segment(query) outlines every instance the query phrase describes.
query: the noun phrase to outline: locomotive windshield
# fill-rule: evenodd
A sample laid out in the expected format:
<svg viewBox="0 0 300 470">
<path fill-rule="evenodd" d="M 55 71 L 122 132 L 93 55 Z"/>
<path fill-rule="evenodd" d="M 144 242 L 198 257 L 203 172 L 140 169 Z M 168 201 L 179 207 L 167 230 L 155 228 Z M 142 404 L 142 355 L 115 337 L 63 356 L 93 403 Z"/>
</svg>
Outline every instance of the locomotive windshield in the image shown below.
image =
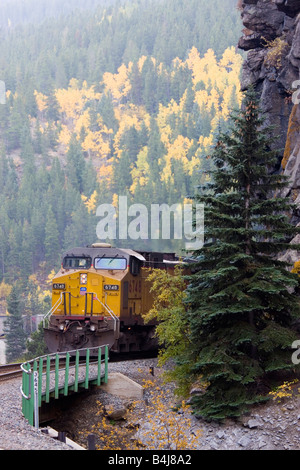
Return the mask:
<svg viewBox="0 0 300 470">
<path fill-rule="evenodd" d="M 95 269 L 104 269 L 121 270 L 125 270 L 127 266 L 127 262 L 126 258 L 108 257 L 103 257 L 99 258 L 95 258 Z"/>
<path fill-rule="evenodd" d="M 91 266 L 91 258 L 89 257 L 69 257 L 69 256 L 64 258 L 63 263 L 63 268 L 68 269 L 89 269 Z"/>
</svg>

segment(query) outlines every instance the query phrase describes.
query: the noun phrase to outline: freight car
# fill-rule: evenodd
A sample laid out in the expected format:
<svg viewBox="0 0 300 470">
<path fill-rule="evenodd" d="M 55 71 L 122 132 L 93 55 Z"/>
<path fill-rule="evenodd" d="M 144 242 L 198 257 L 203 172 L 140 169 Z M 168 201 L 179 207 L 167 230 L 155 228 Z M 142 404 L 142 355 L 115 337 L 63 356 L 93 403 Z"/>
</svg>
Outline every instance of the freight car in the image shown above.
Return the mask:
<svg viewBox="0 0 300 470">
<path fill-rule="evenodd" d="M 108 344 L 111 351 L 119 353 L 138 351 L 148 351 L 157 348 L 157 341 L 155 337 L 155 322 L 144 324 L 142 313 L 147 313 L 152 306 L 153 298 L 150 290 L 151 286 L 148 280 L 148 268 L 172 270 L 179 261 L 173 253 L 139 252 L 128 249 L 114 248 L 110 244 L 97 243 L 85 248 L 75 248 L 64 253 L 61 268 L 52 281 L 52 307 L 44 319 L 44 333 L 45 341 L 50 352 L 66 351 L 98 346 L 104 344 Z"/>
</svg>

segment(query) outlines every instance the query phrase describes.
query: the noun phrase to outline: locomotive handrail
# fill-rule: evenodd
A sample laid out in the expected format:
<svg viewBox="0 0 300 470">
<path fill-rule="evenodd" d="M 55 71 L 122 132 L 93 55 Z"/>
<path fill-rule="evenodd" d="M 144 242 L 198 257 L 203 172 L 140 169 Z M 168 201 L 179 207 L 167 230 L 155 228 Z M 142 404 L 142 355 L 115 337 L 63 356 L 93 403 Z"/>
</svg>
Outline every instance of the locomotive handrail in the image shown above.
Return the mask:
<svg viewBox="0 0 300 470">
<path fill-rule="evenodd" d="M 98 299 L 97 295 L 95 294 L 94 293 L 95 297 L 95 300 L 99 300 L 98 301 L 108 312 L 113 318 L 114 319 L 117 321 L 119 321 L 119 319 L 114 313 L 112 309 L 105 303 L 104 303 Z"/>
<path fill-rule="evenodd" d="M 67 294 L 72 297 L 75 298 L 77 298 L 70 292 L 61 292 L 60 295 L 59 299 L 57 299 L 56 303 L 52 306 L 50 310 L 44 315 L 43 320 L 43 327 L 45 327 L 47 318 L 53 314 L 57 308 L 61 305 L 63 301 L 63 297 Z"/>
<path fill-rule="evenodd" d="M 95 292 L 90 292 L 85 294 L 92 294 L 95 301 L 96 299 L 108 313 L 114 321 L 114 325 L 115 339 L 119 339 L 120 329 L 120 322 L 119 318 L 107 304 L 105 300 L 105 304 L 100 300 Z M 68 295 L 75 297 L 69 292 L 61 292 L 59 298 L 56 302 L 46 314 L 44 315 L 43 320 L 43 326 L 45 329 L 48 318 L 48 317 L 52 315 L 63 301 L 63 296 L 65 296 L 65 294 L 70 294 Z"/>
<path fill-rule="evenodd" d="M 44 328 L 46 325 L 46 321 L 49 316 L 55 312 L 55 311 L 63 301 L 63 297 L 65 294 L 69 294 L 71 296 L 75 298 L 75 296 L 73 296 L 71 292 L 61 292 L 60 295 L 59 299 L 57 299 L 56 303 L 52 306 L 50 310 L 44 315 L 43 320 L 43 324 Z M 95 297 L 93 298 L 98 301 L 107 311 L 112 318 L 117 322 L 119 321 L 119 318 L 117 317 L 109 306 L 101 301 L 100 300 L 95 292 L 90 292 L 85 294 L 91 294 Z"/>
<path fill-rule="evenodd" d="M 62 302 L 62 293 L 60 293 L 60 297 L 59 298 L 56 302 L 46 314 L 44 315 L 43 320 L 43 326 L 45 329 L 46 323 L 46 321 L 49 316 L 55 311 Z"/>
<path fill-rule="evenodd" d="M 115 339 L 118 339 L 119 337 L 119 330 L 120 322 L 119 317 L 117 317 L 109 306 L 105 303 L 105 305 L 99 298 L 98 300 L 97 294 L 94 293 L 95 297 L 95 301 L 96 299 L 107 311 L 113 319 L 114 321 L 114 330 L 116 334 L 117 334 Z"/>
</svg>

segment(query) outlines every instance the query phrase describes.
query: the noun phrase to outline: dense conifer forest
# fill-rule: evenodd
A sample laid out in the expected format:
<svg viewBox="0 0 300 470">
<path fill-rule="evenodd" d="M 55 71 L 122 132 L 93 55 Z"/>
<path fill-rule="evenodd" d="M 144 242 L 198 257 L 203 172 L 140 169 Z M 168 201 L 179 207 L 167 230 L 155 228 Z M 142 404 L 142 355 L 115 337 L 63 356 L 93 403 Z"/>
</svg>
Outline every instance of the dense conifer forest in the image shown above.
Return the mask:
<svg viewBox="0 0 300 470">
<path fill-rule="evenodd" d="M 209 155 L 216 130 L 225 129 L 231 108 L 240 105 L 239 79 L 242 57 L 236 46 L 241 30 L 240 14 L 234 0 L 188 0 L 71 0 L 63 2 L 40 0 L 5 0 L 1 6 L 0 17 L 1 52 L 0 57 L 0 79 L 6 86 L 6 104 L 0 104 L 0 311 L 5 315 L 8 295 L 14 285 L 20 294 L 20 314 L 29 316 L 48 311 L 50 299 L 49 280 L 59 265 L 62 252 L 69 247 L 90 244 L 96 240 L 96 209 L 100 203 L 118 204 L 119 195 L 127 195 L 129 203 L 140 203 L 148 206 L 153 203 L 182 203 L 193 195 L 197 185 L 206 180 L 211 161 Z M 157 240 L 150 246 L 145 241 L 137 240 L 132 247 L 179 251 L 182 246 L 170 241 Z M 115 241 L 118 245 L 129 246 L 127 241 Z"/>
<path fill-rule="evenodd" d="M 156 202 L 180 202 L 191 195 L 199 181 L 199 171 L 209 166 L 208 154 L 215 128 L 225 125 L 230 107 L 239 104 L 239 76 L 242 59 L 235 46 L 240 32 L 240 18 L 233 1 L 189 1 L 188 6 L 181 0 L 74 2 L 50 2 L 28 0 L 5 2 L 1 10 L 1 39 L 0 76 L 6 87 L 6 104 L 0 107 L 0 135 L 1 141 L 0 184 L 0 273 L 1 279 L 10 284 L 21 278 L 26 279 L 43 267 L 46 273 L 57 265 L 62 250 L 70 245 L 91 243 L 95 238 L 95 209 L 100 202 L 116 202 L 118 195 L 127 194 L 131 200 L 146 204 Z"/>
</svg>

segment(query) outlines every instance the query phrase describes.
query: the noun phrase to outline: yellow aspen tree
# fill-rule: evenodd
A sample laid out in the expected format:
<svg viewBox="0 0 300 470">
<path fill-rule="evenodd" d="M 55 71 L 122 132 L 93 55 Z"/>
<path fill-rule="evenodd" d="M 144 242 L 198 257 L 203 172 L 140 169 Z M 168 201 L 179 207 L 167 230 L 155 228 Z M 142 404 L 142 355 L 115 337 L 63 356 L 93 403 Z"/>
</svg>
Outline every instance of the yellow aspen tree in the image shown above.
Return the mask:
<svg viewBox="0 0 300 470">
<path fill-rule="evenodd" d="M 106 128 L 103 132 L 99 131 L 93 132 L 89 130 L 82 144 L 82 147 L 84 151 L 88 152 L 89 156 L 94 155 L 104 161 L 108 156 L 110 152 L 110 145 L 108 136 L 111 132 Z"/>
<path fill-rule="evenodd" d="M 113 174 L 113 168 L 111 159 L 106 162 L 106 163 L 101 165 L 98 172 L 99 178 L 99 180 L 103 180 L 107 183 L 109 188 L 110 188 Z"/>
<path fill-rule="evenodd" d="M 190 51 L 187 59 L 186 62 L 188 66 L 192 72 L 193 80 L 194 84 L 198 83 L 201 80 L 203 80 L 203 65 L 201 61 L 200 55 L 196 47 L 192 47 Z"/>
<path fill-rule="evenodd" d="M 137 160 L 135 165 L 131 172 L 133 183 L 130 189 L 131 192 L 133 195 L 138 184 L 142 187 L 146 185 L 149 180 L 150 167 L 147 159 L 148 155 L 148 148 L 145 146 L 139 153 L 137 157 Z"/>
<path fill-rule="evenodd" d="M 59 105 L 61 113 L 63 113 L 66 120 L 75 119 L 82 110 L 84 103 L 81 91 L 78 89 L 74 88 L 74 83 L 73 86 L 66 89 L 60 89 L 56 90 L 55 95 Z"/>
<path fill-rule="evenodd" d="M 233 85 L 230 85 L 226 87 L 223 93 L 222 106 L 221 104 L 222 110 L 222 117 L 226 119 L 229 117 L 230 109 L 230 104 L 233 91 Z"/>
<path fill-rule="evenodd" d="M 95 92 L 93 87 L 88 88 L 85 81 L 80 89 L 78 80 L 72 78 L 69 83 L 69 87 L 66 89 L 58 89 L 54 92 L 59 105 L 61 111 L 64 115 L 67 120 L 70 119 L 75 120 L 82 114 L 84 106 L 87 101 L 98 99 L 101 97 L 101 94 Z"/>
<path fill-rule="evenodd" d="M 118 69 L 118 73 L 114 74 L 107 72 L 103 73 L 103 82 L 105 86 L 107 91 L 112 95 L 113 100 L 120 104 L 123 97 L 126 97 L 130 90 L 131 86 L 129 78 L 129 74 L 132 67 L 132 63 L 130 63 L 127 68 L 123 63 Z"/>
<path fill-rule="evenodd" d="M 166 182 L 173 181 L 172 166 L 172 160 L 180 160 L 183 164 L 184 170 L 187 174 L 189 170 L 189 161 L 187 155 L 190 148 L 193 143 L 189 138 L 179 135 L 169 147 L 167 155 L 165 157 L 165 166 L 162 172 L 161 176 L 161 180 Z"/>
<path fill-rule="evenodd" d="M 118 130 L 114 136 L 114 145 L 115 155 L 117 159 L 121 158 L 122 151 L 121 146 L 121 140 L 126 131 L 132 127 L 134 127 L 139 131 L 143 122 L 147 125 L 148 129 L 150 126 L 150 116 L 143 109 L 142 113 L 139 107 L 132 106 L 128 107 L 119 106 L 116 110 L 115 114 L 116 118 L 119 122 Z"/>
<path fill-rule="evenodd" d="M 83 128 L 84 128 L 86 132 L 88 132 L 90 124 L 90 114 L 88 108 L 81 113 L 79 115 L 74 124 L 74 131 L 77 136 L 79 136 Z"/>
<path fill-rule="evenodd" d="M 34 94 L 39 112 L 43 115 L 43 113 L 47 107 L 48 101 L 48 97 L 42 93 L 40 92 L 35 91 Z"/>
<path fill-rule="evenodd" d="M 68 148 L 72 133 L 66 125 L 62 124 L 61 126 L 61 130 L 58 137 L 58 142 Z"/>
<path fill-rule="evenodd" d="M 214 107 L 217 114 L 218 114 L 220 107 L 220 96 L 218 92 L 215 88 L 212 88 L 210 95 L 209 94 L 207 105 L 209 110 L 211 110 L 214 105 Z"/>
<path fill-rule="evenodd" d="M 81 197 L 84 203 L 87 208 L 89 213 L 95 213 L 98 194 L 96 190 L 95 190 L 90 197 L 90 198 L 85 197 L 87 196 L 81 195 Z"/>
<path fill-rule="evenodd" d="M 144 55 L 140 57 L 138 61 L 138 68 L 140 72 L 142 71 L 144 64 L 147 59 L 147 56 Z"/>
<path fill-rule="evenodd" d="M 168 118 L 172 115 L 177 115 L 180 113 L 181 109 L 180 105 L 176 103 L 176 102 L 173 98 L 167 106 L 159 105 L 159 110 L 157 118 L 157 122 L 161 135 L 161 140 L 166 146 L 168 148 L 172 139 L 173 130 L 168 122 Z"/>
</svg>

